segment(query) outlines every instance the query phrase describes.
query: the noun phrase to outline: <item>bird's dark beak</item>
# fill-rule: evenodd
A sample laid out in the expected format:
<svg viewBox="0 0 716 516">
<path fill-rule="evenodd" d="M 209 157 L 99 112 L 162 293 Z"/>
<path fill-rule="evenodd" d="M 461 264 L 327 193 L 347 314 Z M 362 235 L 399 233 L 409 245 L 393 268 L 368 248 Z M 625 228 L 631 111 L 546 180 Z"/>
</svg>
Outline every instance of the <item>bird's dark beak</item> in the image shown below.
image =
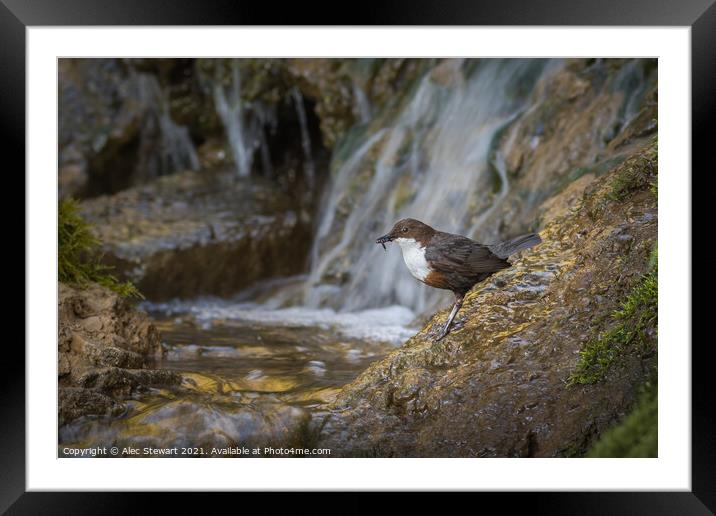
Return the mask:
<svg viewBox="0 0 716 516">
<path fill-rule="evenodd" d="M 393 240 L 393 237 L 388 234 L 378 238 L 375 243 L 382 245 L 383 249 L 387 251 L 387 249 L 385 245 L 386 242 L 389 242 Z"/>
</svg>

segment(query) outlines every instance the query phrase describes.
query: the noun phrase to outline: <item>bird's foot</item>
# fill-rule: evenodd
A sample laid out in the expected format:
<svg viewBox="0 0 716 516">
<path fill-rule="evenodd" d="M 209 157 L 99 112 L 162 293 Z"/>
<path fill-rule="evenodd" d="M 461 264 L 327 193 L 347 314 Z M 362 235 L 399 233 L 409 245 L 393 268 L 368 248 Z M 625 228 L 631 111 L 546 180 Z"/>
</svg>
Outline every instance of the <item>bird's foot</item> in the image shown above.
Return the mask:
<svg viewBox="0 0 716 516">
<path fill-rule="evenodd" d="M 444 328 L 434 341 L 437 342 L 441 340 L 454 330 L 458 330 L 462 329 L 465 325 L 467 321 L 465 318 L 458 320 L 454 321 L 449 328 Z"/>
<path fill-rule="evenodd" d="M 458 330 L 462 329 L 465 325 L 468 319 L 464 318 L 463 319 L 455 320 L 451 326 L 451 330 Z"/>
<path fill-rule="evenodd" d="M 452 309 L 445 325 L 443 329 L 441 334 L 437 337 L 436 342 L 437 342 L 444 338 L 450 331 L 451 325 L 456 315 L 460 309 L 462 305 L 463 300 L 463 296 L 456 294 L 456 301 Z"/>
<path fill-rule="evenodd" d="M 439 335 L 435 340 L 435 342 L 439 342 L 441 340 L 450 333 L 448 329 L 446 328 L 442 330 L 442 331 Z"/>
</svg>

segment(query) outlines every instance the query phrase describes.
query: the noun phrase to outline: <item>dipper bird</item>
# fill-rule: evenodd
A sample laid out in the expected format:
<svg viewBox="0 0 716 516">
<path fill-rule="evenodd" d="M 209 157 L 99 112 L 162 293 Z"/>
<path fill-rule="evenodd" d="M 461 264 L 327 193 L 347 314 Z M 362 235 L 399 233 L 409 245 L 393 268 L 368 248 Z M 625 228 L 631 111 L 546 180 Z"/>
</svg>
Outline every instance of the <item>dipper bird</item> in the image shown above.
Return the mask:
<svg viewBox="0 0 716 516">
<path fill-rule="evenodd" d="M 477 283 L 484 280 L 494 273 L 512 265 L 505 260 L 511 255 L 521 250 L 535 246 L 541 242 L 541 238 L 535 233 L 526 234 L 501 243 L 493 244 L 481 244 L 464 236 L 438 231 L 418 220 L 407 218 L 397 222 L 389 233 L 378 238 L 375 243 L 385 246 L 385 242 L 394 241 L 400 245 L 405 263 L 411 274 L 420 281 L 432 287 L 452 291 L 455 297 L 455 303 L 444 328 L 437 340 L 444 338 L 448 333 L 452 322 L 462 305 L 465 294 Z"/>
</svg>

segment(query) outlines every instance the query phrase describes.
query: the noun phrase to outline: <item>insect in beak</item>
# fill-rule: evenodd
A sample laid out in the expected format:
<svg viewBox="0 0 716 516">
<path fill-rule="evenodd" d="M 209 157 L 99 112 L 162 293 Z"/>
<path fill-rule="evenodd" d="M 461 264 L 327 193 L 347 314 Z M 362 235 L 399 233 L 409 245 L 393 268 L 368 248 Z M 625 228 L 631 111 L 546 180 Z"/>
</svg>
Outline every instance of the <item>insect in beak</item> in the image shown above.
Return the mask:
<svg viewBox="0 0 716 516">
<path fill-rule="evenodd" d="M 382 245 L 383 249 L 387 252 L 387 249 L 384 242 L 388 242 L 393 241 L 391 237 L 387 235 L 386 235 L 379 237 L 376 241 L 376 243 Z"/>
</svg>

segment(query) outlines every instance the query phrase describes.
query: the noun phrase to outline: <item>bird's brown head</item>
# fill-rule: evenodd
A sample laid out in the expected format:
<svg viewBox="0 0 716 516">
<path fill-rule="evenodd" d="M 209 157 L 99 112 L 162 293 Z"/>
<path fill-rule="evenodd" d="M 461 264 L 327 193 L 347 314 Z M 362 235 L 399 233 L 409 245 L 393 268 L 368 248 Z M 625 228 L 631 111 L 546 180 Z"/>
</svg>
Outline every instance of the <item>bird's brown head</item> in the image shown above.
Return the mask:
<svg viewBox="0 0 716 516">
<path fill-rule="evenodd" d="M 435 232 L 435 230 L 426 224 L 414 219 L 408 218 L 400 220 L 396 223 L 389 233 L 380 237 L 376 241 L 377 245 L 399 239 L 412 239 L 422 243 L 426 244 Z"/>
</svg>

